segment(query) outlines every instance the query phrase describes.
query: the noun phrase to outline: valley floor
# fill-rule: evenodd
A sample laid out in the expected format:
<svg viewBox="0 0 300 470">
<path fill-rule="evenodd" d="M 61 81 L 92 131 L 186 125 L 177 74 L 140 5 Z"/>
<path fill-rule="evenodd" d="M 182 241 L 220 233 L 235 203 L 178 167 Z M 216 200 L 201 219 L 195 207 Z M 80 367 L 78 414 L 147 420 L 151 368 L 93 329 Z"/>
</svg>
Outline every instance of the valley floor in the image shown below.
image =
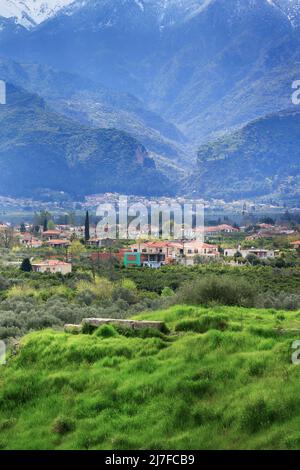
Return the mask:
<svg viewBox="0 0 300 470">
<path fill-rule="evenodd" d="M 164 320 L 170 330 L 168 336 L 151 330 L 137 336 L 105 325 L 91 334 L 73 335 L 51 330 L 33 333 L 23 338 L 19 349 L 0 370 L 0 449 L 7 449 L 224 449 L 300 449 L 300 367 L 292 363 L 293 341 L 300 338 L 300 312 L 284 312 L 226 307 L 207 308 L 187 306 L 176 306 L 167 310 L 139 315 L 139 319 Z"/>
</svg>

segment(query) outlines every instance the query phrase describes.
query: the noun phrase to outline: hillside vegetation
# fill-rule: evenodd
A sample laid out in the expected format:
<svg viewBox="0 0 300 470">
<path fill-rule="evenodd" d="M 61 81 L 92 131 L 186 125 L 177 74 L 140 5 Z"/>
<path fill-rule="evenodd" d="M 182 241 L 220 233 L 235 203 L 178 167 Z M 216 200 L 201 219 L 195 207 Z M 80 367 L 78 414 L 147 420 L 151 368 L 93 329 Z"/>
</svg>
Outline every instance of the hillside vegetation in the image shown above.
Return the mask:
<svg viewBox="0 0 300 470">
<path fill-rule="evenodd" d="M 30 334 L 21 341 L 20 349 L 11 355 L 6 366 L 0 368 L 0 448 L 5 449 L 234 449 L 249 448 L 292 449 L 300 447 L 300 368 L 291 362 L 292 342 L 300 337 L 300 312 L 289 313 L 231 307 L 205 308 L 201 307 L 175 306 L 168 310 L 139 315 L 138 318 L 164 320 L 170 330 L 169 335 L 147 331 L 137 336 L 105 325 L 91 334 L 72 335 L 49 330 Z"/>
<path fill-rule="evenodd" d="M 276 198 L 280 197 L 291 202 L 297 202 L 299 195 L 299 136 L 300 114 L 299 110 L 287 110 L 258 119 L 231 133 L 225 135 L 214 141 L 200 147 L 198 154 L 198 172 L 189 179 L 186 190 L 195 190 L 210 197 L 221 197 L 227 199 L 253 197 L 271 195 Z"/>
<path fill-rule="evenodd" d="M 154 160 L 149 156 L 145 147 L 127 133 L 113 129 L 97 129 L 84 126 L 51 110 L 38 95 L 32 94 L 7 83 L 7 105 L 0 108 L 0 181 L 1 193 L 13 196 L 33 196 L 38 197 L 46 191 L 64 192 L 78 196 L 109 191 L 118 191 L 124 194 L 144 194 L 151 185 L 150 194 L 163 194 L 168 191 L 169 182 L 156 168 Z"/>
<path fill-rule="evenodd" d="M 279 268 L 272 266 L 257 266 L 237 267 L 214 265 L 197 265 L 193 267 L 175 266 L 162 268 L 158 270 L 133 268 L 123 269 L 116 268 L 112 275 L 110 266 L 99 266 L 97 275 L 93 276 L 86 267 L 76 268 L 73 273 L 66 276 L 55 274 L 25 273 L 20 270 L 0 266 L 0 340 L 7 341 L 11 338 L 19 338 L 30 332 L 47 328 L 62 328 L 65 323 L 79 323 L 84 318 L 91 317 L 130 318 L 143 312 L 165 309 L 173 305 L 182 304 L 213 306 L 222 305 L 262 309 L 271 308 L 278 310 L 295 311 L 300 310 L 300 270 L 296 263 L 293 267 Z"/>
<path fill-rule="evenodd" d="M 145 146 L 149 151 L 175 158 L 179 156 L 179 144 L 185 143 L 185 138 L 176 126 L 166 121 L 159 115 L 147 108 L 143 102 L 134 96 L 127 93 L 122 93 L 93 83 L 85 78 L 55 70 L 47 66 L 39 64 L 20 64 L 6 58 L 0 57 L 0 73 L 1 79 L 42 97 L 51 108 L 77 122 L 84 125 L 99 128 L 114 128 L 127 132 Z"/>
</svg>

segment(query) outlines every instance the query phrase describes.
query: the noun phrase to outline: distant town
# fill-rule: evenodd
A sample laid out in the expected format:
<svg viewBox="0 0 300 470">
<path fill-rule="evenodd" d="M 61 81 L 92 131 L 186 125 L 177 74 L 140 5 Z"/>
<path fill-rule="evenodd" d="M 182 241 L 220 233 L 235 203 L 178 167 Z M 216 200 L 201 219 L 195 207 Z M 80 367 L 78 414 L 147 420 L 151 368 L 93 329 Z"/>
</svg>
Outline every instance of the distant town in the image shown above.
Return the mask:
<svg viewBox="0 0 300 470">
<path fill-rule="evenodd" d="M 126 267 L 141 267 L 156 268 L 177 264 L 188 266 L 204 263 L 223 263 L 233 265 L 255 264 L 263 260 L 278 260 L 287 255 L 297 254 L 300 246 L 300 209 L 290 208 L 275 203 L 233 202 L 229 204 L 222 201 L 191 201 L 195 203 L 200 202 L 205 205 L 205 225 L 203 229 L 203 242 L 196 239 L 161 239 L 159 227 L 150 233 L 148 225 L 138 227 L 135 233 L 135 240 L 112 240 L 107 237 L 98 237 L 96 210 L 100 203 L 116 203 L 119 195 L 110 193 L 109 194 L 89 196 L 82 202 L 64 204 L 0 198 L 0 246 L 7 250 L 7 263 L 21 266 L 23 258 L 29 258 L 32 271 L 68 274 L 81 258 L 94 263 L 103 263 L 114 262 Z M 172 199 L 166 198 L 157 200 L 132 196 L 128 198 L 131 203 L 142 202 L 147 206 L 154 202 L 169 204 Z M 185 204 L 187 200 L 182 198 L 175 200 L 181 204 Z"/>
</svg>

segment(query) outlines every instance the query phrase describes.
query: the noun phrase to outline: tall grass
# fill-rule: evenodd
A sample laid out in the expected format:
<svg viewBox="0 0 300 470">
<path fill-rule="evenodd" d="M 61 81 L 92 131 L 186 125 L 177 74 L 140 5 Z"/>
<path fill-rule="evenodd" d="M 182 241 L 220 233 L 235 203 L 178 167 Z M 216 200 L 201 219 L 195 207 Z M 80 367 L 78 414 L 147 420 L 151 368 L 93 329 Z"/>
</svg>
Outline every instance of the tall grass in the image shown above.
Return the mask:
<svg viewBox="0 0 300 470">
<path fill-rule="evenodd" d="M 140 315 L 139 319 L 165 320 L 171 331 L 169 336 L 126 336 L 107 324 L 92 334 L 74 336 L 49 330 L 31 334 L 23 339 L 19 353 L 9 358 L 8 365 L 0 369 L 0 448 L 7 449 L 240 449 L 246 448 L 261 449 L 299 449 L 300 399 L 300 368 L 291 363 L 291 344 L 299 335 L 290 331 L 300 326 L 300 311 L 281 315 L 281 332 L 277 330 L 276 311 L 228 307 L 205 308 L 201 307 L 177 306 L 168 310 Z M 273 334 L 261 334 L 262 330 Z"/>
</svg>

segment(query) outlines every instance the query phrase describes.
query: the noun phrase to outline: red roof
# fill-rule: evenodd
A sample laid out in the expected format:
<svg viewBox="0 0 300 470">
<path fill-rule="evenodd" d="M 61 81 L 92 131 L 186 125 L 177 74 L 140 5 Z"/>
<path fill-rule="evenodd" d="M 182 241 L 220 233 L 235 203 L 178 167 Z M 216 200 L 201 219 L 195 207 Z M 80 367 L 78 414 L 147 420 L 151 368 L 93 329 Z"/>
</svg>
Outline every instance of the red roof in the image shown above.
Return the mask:
<svg viewBox="0 0 300 470">
<path fill-rule="evenodd" d="M 148 242 L 142 243 L 140 244 L 145 246 L 145 245 L 150 248 L 164 248 L 171 247 L 169 248 L 176 247 L 182 247 L 182 243 L 163 241 L 155 241 L 153 242 Z"/>
<path fill-rule="evenodd" d="M 49 230 L 42 232 L 45 234 L 53 234 L 60 233 L 60 231 L 58 230 L 52 229 L 54 230 Z"/>
<path fill-rule="evenodd" d="M 65 245 L 68 244 L 69 246 L 70 242 L 68 240 L 56 239 L 51 239 L 53 240 L 48 240 L 47 243 L 48 244 L 60 245 L 65 244 Z"/>
<path fill-rule="evenodd" d="M 208 249 L 212 248 L 216 249 L 219 248 L 215 245 L 204 243 L 202 243 L 202 247 L 204 248 L 208 248 Z"/>
<path fill-rule="evenodd" d="M 33 235 L 32 233 L 26 232 L 22 234 L 21 233 L 21 238 L 25 240 L 32 239 Z"/>
<path fill-rule="evenodd" d="M 68 266 L 71 264 L 58 260 L 45 260 L 39 263 L 32 263 L 33 266 L 60 266 L 65 265 L 63 266 Z"/>
<path fill-rule="evenodd" d="M 229 230 L 232 231 L 238 231 L 240 230 L 230 225 L 224 224 L 221 225 L 208 227 L 203 228 L 205 232 L 216 232 Z"/>
</svg>

